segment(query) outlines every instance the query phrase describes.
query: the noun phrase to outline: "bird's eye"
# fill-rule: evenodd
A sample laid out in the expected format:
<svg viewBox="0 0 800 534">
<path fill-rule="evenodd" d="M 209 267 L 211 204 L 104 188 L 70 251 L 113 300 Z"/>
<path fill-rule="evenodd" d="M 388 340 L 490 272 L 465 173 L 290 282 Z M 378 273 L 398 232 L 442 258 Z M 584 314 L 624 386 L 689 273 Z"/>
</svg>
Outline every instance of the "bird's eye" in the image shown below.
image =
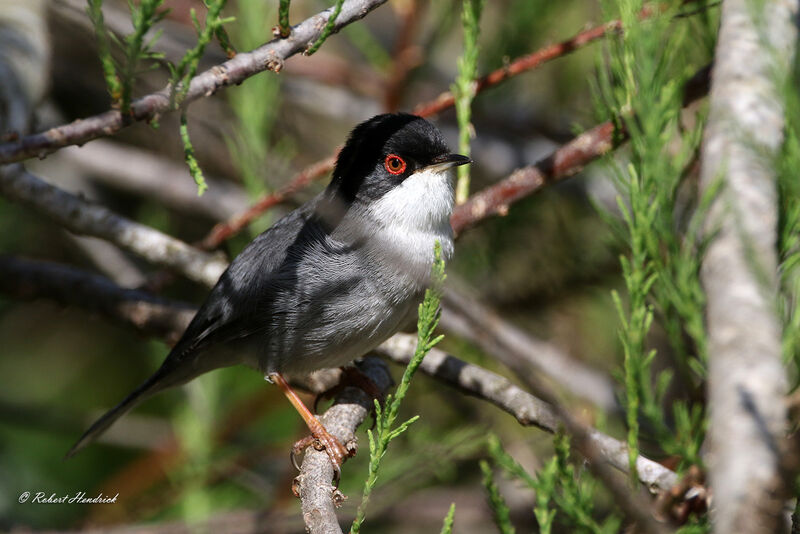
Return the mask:
<svg viewBox="0 0 800 534">
<path fill-rule="evenodd" d="M 399 156 L 395 154 L 389 154 L 385 159 L 384 164 L 385 168 L 389 173 L 397 175 L 402 174 L 406 169 L 406 162 Z"/>
</svg>

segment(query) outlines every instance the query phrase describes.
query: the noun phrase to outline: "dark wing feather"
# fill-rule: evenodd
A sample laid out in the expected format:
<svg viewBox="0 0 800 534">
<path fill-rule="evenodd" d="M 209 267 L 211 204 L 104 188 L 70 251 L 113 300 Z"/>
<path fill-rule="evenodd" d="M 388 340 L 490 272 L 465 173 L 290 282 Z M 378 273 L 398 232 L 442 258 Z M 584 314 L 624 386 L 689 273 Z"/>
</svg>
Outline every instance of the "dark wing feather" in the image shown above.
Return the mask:
<svg viewBox="0 0 800 534">
<path fill-rule="evenodd" d="M 222 276 L 160 368 L 141 385 L 116 406 L 94 422 L 67 454 L 71 456 L 105 431 L 117 420 L 140 402 L 166 388 L 182 384 L 211 369 L 235 362 L 202 359 L 206 355 L 199 355 L 200 360 L 190 363 L 182 361 L 187 358 L 194 358 L 200 350 L 217 343 L 223 343 L 250 335 L 259 330 L 268 318 L 257 313 L 274 295 L 275 281 L 285 277 L 284 271 L 297 261 L 293 256 L 302 255 L 302 250 L 298 250 L 299 243 L 305 243 L 305 239 L 298 239 L 298 235 L 318 234 L 321 230 L 314 216 L 313 200 L 284 217 L 256 238 L 232 263 Z"/>
</svg>

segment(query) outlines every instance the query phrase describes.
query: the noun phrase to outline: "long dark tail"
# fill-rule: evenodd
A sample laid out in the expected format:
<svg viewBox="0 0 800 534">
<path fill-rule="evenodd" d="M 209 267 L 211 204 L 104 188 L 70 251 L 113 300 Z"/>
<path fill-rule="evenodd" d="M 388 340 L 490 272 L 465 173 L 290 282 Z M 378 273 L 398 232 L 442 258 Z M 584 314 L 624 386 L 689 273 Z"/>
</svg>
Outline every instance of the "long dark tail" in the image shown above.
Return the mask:
<svg viewBox="0 0 800 534">
<path fill-rule="evenodd" d="M 159 369 L 142 384 L 131 393 L 121 402 L 103 415 L 91 425 L 67 453 L 66 458 L 71 457 L 102 434 L 118 419 L 144 400 L 167 388 L 184 383 L 189 380 L 192 376 L 185 376 L 166 362 Z"/>
</svg>

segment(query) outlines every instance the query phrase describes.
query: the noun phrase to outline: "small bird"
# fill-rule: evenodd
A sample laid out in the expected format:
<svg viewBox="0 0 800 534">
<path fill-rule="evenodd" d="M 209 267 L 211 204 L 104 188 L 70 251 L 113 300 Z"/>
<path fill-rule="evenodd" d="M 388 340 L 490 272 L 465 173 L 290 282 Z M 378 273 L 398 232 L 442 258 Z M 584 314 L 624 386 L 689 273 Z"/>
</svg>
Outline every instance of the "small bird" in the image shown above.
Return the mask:
<svg viewBox="0 0 800 534">
<path fill-rule="evenodd" d="M 354 128 L 338 157 L 330 184 L 323 192 L 287 215 L 257 237 L 232 261 L 159 369 L 115 407 L 96 420 L 66 455 L 75 454 L 141 401 L 169 387 L 181 385 L 202 374 L 221 367 L 243 363 L 261 373 L 270 381 L 278 384 L 306 422 L 313 436 L 324 446 L 337 470 L 348 452 L 322 425 L 291 389 L 283 375 L 301 375 L 318 369 L 342 366 L 367 353 L 411 321 L 429 283 L 436 241 L 440 242 L 443 258 L 450 259 L 454 248 L 450 218 L 453 207 L 453 167 L 471 162 L 468 157 L 450 152 L 439 130 L 422 117 L 402 113 L 377 115 Z"/>
</svg>

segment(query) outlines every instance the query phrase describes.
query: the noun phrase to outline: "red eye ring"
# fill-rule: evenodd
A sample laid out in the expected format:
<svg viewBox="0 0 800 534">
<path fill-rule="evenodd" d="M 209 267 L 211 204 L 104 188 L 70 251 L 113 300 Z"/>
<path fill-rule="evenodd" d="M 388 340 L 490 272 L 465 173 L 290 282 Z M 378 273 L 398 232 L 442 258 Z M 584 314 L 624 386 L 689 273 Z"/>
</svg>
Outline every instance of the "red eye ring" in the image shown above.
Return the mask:
<svg viewBox="0 0 800 534">
<path fill-rule="evenodd" d="M 405 161 L 399 156 L 395 154 L 390 154 L 385 157 L 384 166 L 387 171 L 392 174 L 397 175 L 401 174 L 405 171 L 407 166 Z"/>
</svg>

